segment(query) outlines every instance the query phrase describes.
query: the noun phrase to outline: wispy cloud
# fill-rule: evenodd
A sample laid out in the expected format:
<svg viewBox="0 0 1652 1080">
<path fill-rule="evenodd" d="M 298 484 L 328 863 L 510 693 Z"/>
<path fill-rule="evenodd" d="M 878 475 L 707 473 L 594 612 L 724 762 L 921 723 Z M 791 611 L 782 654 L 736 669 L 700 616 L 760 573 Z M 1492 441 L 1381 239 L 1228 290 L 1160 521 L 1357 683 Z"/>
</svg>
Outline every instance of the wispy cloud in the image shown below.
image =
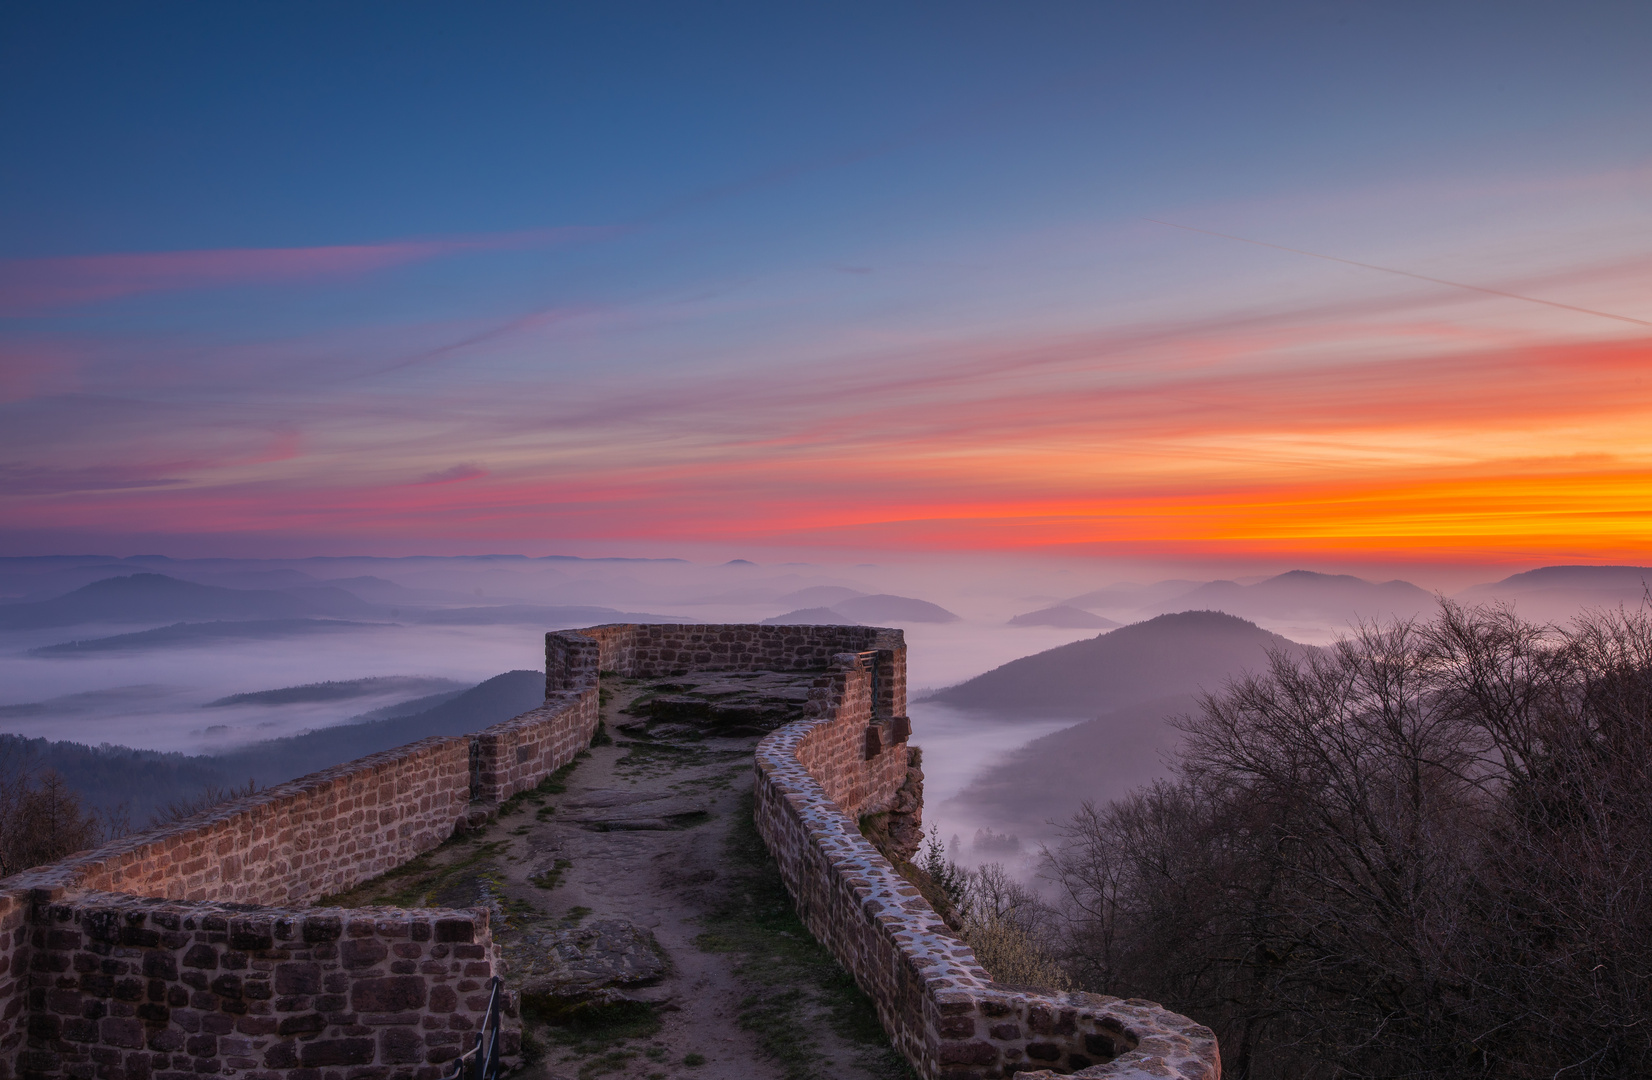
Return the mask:
<svg viewBox="0 0 1652 1080">
<path fill-rule="evenodd" d="M 27 315 L 141 294 L 255 284 L 272 284 L 352 277 L 465 252 L 509 250 L 551 246 L 613 234 L 613 229 L 569 227 L 492 234 L 393 241 L 375 244 L 292 248 L 245 248 L 109 254 L 0 260 L 0 315 Z"/>
</svg>

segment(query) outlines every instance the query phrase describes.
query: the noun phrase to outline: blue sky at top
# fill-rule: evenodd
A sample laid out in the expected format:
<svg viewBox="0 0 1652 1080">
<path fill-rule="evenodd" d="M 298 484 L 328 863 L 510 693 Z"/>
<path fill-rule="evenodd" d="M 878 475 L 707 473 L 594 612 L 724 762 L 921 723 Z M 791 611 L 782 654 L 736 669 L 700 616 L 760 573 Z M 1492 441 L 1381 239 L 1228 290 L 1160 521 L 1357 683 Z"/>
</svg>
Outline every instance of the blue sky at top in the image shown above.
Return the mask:
<svg viewBox="0 0 1652 1080">
<path fill-rule="evenodd" d="M 13 297 L 0 326 L 9 416 L 0 461 L 38 501 L 16 510 L 41 528 L 98 532 L 104 482 L 166 493 L 150 518 L 188 517 L 202 530 L 255 528 L 167 499 L 272 484 L 296 500 L 347 474 L 366 487 L 475 460 L 518 486 L 587 469 L 563 439 L 612 448 L 642 471 L 687 458 L 725 482 L 777 444 L 751 417 L 818 434 L 815 457 L 779 489 L 817 485 L 854 430 L 885 454 L 895 418 L 869 426 L 844 403 L 875 391 L 950 437 L 971 425 L 959 398 L 1022 386 L 1020 353 L 1101 335 L 1160 341 L 1186 327 L 1241 326 L 1249 350 L 1266 327 L 1269 369 L 1336 367 L 1497 340 L 1606 340 L 1627 324 L 1484 297 L 1156 225 L 1152 217 L 1647 319 L 1641 274 L 1652 229 L 1652 7 L 1636 3 L 1442 3 L 1291 4 L 8 4 L 0 17 L 0 282 Z M 1218 472 L 1248 454 L 1245 476 L 1274 469 L 1280 437 L 1297 466 L 1333 470 L 1379 441 L 1365 429 L 1319 451 L 1264 421 L 1243 448 L 1133 443 L 1138 488 L 1183 458 Z M 1056 407 L 1082 376 L 1146 386 L 1169 368 L 1096 360 L 1015 414 Z M 1118 425 L 1044 447 L 1030 419 L 1009 457 L 1090 454 Z M 597 526 L 577 512 L 584 535 L 632 539 L 629 511 Z M 1407 460 L 1441 460 L 1450 432 L 1406 444 Z M 201 261 L 97 262 L 102 256 L 205 252 Z M 770 490 L 728 484 L 713 498 L 758 504 Z M 915 380 L 892 389 L 866 373 L 899 371 Z M 467 396 L 471 427 L 447 414 L 456 394 Z M 1166 385 L 1146 410 L 1173 408 L 1180 392 Z M 512 411 L 542 402 L 543 425 Z M 727 406 L 730 385 L 756 397 Z"/>
</svg>

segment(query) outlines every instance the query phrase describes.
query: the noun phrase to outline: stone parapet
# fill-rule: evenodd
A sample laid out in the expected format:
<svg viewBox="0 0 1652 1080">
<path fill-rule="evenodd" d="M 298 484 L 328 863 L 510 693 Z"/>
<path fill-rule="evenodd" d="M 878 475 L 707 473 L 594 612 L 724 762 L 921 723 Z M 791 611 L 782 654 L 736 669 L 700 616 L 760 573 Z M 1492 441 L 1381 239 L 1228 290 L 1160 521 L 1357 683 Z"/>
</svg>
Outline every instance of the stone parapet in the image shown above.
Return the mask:
<svg viewBox="0 0 1652 1080">
<path fill-rule="evenodd" d="M 806 924 L 846 967 L 875 1004 L 894 1045 L 926 1080 L 982 1080 L 1012 1075 L 1219 1080 L 1220 1066 L 1215 1037 L 1209 1029 L 1150 1002 L 1004 986 L 982 969 L 969 946 L 949 930 L 930 905 L 861 834 L 855 818 L 892 800 L 906 770 L 881 767 L 851 749 L 863 739 L 870 711 L 870 675 L 847 666 L 827 679 L 808 719 L 788 725 L 765 738 L 756 749 L 756 821 Z"/>
<path fill-rule="evenodd" d="M 889 715 L 905 714 L 905 646 L 900 630 L 857 626 L 781 626 L 742 624 L 612 624 L 547 634 L 547 694 L 592 685 L 600 671 L 614 671 L 632 678 L 653 678 L 691 671 L 763 670 L 772 671 L 801 671 L 830 668 L 838 653 L 886 650 L 890 656 L 879 661 L 888 669 L 883 683 L 890 688 L 886 706 Z"/>
<path fill-rule="evenodd" d="M 486 912 L 249 908 L 239 905 L 173 902 L 86 892 L 71 899 L 39 901 L 30 933 L 27 1045 L 15 1055 L 17 1075 L 178 1079 L 201 1075 L 299 1076 L 352 1075 L 438 1080 L 445 1064 L 469 1048 L 485 1014 L 496 963 Z"/>
<path fill-rule="evenodd" d="M 279 785 L 196 816 L 0 881 L 0 1080 L 178 1080 L 246 1072 L 250 1080 L 433 1080 L 465 1048 L 486 1005 L 485 981 L 500 968 L 485 910 L 315 909 L 303 905 L 376 876 L 439 844 L 467 819 L 472 800 L 496 803 L 537 784 L 587 746 L 597 726 L 601 672 L 646 679 L 693 671 L 818 671 L 804 719 L 767 736 L 757 747 L 756 820 L 806 923 L 871 996 L 894 1045 L 929 1080 L 1051 1075 L 1219 1080 L 1216 1044 L 1209 1030 L 1151 1003 L 996 984 L 917 892 L 859 832 L 857 817 L 890 812 L 916 823 L 920 773 L 906 741 L 905 646 L 901 631 L 863 626 L 620 625 L 548 634 L 546 705 L 473 735 L 425 740 Z M 519 1034 L 507 1025 L 506 1050 Z"/>
<path fill-rule="evenodd" d="M 185 1080 L 186 1076 L 247 1073 L 259 1080 L 436 1080 L 444 1063 L 468 1047 L 500 960 L 483 910 L 312 909 L 306 903 L 367 881 L 440 844 L 465 824 L 473 800 L 496 802 L 534 786 L 589 744 L 598 720 L 595 679 L 584 691 L 558 693 L 545 706 L 470 736 L 435 737 L 328 769 L 0 882 L 0 1080 Z M 506 1051 L 513 1054 L 520 1031 L 507 1024 Z"/>
<path fill-rule="evenodd" d="M 533 787 L 591 743 L 600 720 L 598 687 L 593 683 L 582 690 L 562 690 L 548 696 L 546 705 L 472 736 L 473 772 L 470 793 L 477 800 L 498 803 Z"/>
</svg>

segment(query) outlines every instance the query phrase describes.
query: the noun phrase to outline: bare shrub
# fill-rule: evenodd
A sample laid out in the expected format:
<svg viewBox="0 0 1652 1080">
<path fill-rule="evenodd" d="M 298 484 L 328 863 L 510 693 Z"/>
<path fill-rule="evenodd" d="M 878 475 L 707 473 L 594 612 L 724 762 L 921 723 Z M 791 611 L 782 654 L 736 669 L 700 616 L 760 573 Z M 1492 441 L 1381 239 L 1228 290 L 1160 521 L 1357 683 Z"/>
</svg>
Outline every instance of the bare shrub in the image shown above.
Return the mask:
<svg viewBox="0 0 1652 1080">
<path fill-rule="evenodd" d="M 1085 806 L 1046 857 L 1062 893 L 1067 964 L 1087 989 L 1159 999 L 1218 1028 L 1227 1075 L 1241 1077 L 1646 1075 L 1652 1068 L 1652 861 L 1652 623 L 1645 612 L 1594 615 L 1563 631 L 1523 623 L 1505 608 L 1462 610 L 1448 603 L 1432 623 L 1361 627 L 1330 649 L 1298 659 L 1275 655 L 1266 674 L 1239 679 L 1180 722 L 1187 735 L 1175 777 L 1105 807 Z"/>
<path fill-rule="evenodd" d="M 227 802 L 253 794 L 258 790 L 256 782 L 250 779 L 245 786 L 234 786 L 223 788 L 216 785 L 206 785 L 194 796 L 174 800 L 157 809 L 150 817 L 149 827 L 154 828 L 172 824 L 194 817 Z"/>
<path fill-rule="evenodd" d="M 29 868 L 49 864 L 76 852 L 95 846 L 105 832 L 97 816 L 84 808 L 78 795 L 54 769 L 36 770 L 25 752 L 13 746 L 0 746 L 0 878 Z"/>
</svg>

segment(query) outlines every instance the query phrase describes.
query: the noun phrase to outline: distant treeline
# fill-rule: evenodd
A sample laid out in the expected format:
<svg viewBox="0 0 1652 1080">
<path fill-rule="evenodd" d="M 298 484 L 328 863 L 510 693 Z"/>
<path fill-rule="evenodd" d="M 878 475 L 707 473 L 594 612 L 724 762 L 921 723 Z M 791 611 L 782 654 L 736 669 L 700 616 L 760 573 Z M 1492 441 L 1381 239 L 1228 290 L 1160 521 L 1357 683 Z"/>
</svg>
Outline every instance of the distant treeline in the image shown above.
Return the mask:
<svg viewBox="0 0 1652 1080">
<path fill-rule="evenodd" d="M 434 699 L 440 703 L 410 714 L 325 728 L 292 737 L 258 742 L 224 754 L 191 756 L 110 745 L 93 746 L 0 734 L 0 761 L 14 762 L 34 773 L 56 772 L 88 808 L 108 820 L 124 818 L 134 828 L 142 828 L 169 807 L 190 802 L 207 789 L 234 790 L 251 782 L 262 788 L 430 736 L 463 734 L 507 720 L 544 703 L 544 674 L 525 670 L 501 674 L 455 696 L 437 695 L 403 705 L 414 710 Z"/>
</svg>

